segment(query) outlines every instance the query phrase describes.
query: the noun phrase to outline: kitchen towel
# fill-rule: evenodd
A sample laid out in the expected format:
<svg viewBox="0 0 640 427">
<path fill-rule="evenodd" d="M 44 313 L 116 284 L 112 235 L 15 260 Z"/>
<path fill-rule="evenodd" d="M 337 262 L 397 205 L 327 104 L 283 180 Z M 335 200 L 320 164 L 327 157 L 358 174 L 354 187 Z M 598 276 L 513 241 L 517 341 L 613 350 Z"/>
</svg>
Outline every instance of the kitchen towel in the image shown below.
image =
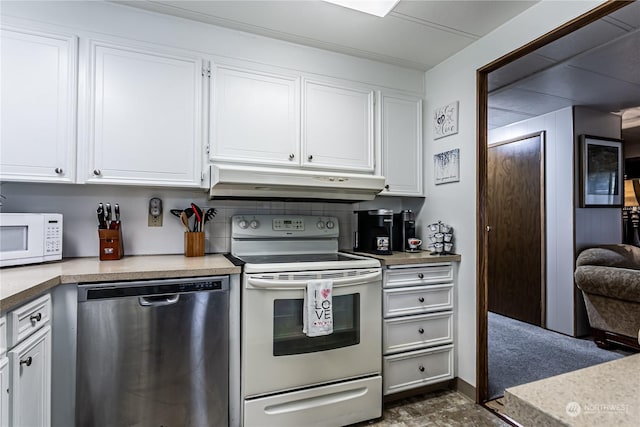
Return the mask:
<svg viewBox="0 0 640 427">
<path fill-rule="evenodd" d="M 333 284 L 332 280 L 325 279 L 313 280 L 307 282 L 306 291 L 304 296 L 303 319 L 303 332 L 309 337 L 314 337 L 328 335 L 333 333 L 332 291 Z"/>
</svg>

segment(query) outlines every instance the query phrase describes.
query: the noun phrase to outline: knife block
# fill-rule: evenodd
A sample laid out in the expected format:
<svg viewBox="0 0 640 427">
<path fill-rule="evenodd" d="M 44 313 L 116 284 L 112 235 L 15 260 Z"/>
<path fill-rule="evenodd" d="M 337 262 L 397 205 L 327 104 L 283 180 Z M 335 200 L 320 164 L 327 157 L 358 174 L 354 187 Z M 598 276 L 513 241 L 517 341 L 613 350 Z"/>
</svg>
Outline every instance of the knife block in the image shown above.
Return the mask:
<svg viewBox="0 0 640 427">
<path fill-rule="evenodd" d="M 120 260 L 124 255 L 122 233 L 121 229 L 98 229 L 100 248 L 100 260 Z"/>
<path fill-rule="evenodd" d="M 204 256 L 205 250 L 205 232 L 184 232 L 184 256 L 191 257 Z"/>
</svg>

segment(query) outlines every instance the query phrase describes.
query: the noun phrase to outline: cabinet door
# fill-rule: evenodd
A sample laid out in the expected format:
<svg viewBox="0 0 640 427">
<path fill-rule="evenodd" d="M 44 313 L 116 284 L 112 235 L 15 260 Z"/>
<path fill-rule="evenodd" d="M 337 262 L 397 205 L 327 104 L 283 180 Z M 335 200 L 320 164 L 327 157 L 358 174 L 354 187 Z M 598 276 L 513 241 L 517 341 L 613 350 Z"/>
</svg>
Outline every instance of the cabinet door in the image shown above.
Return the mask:
<svg viewBox="0 0 640 427">
<path fill-rule="evenodd" d="M 73 182 L 75 178 L 75 134 L 77 40 L 74 36 L 59 35 L 2 27 L 0 46 L 1 55 L 1 116 L 0 181 L 64 182 Z"/>
<path fill-rule="evenodd" d="M 299 78 L 247 70 L 219 65 L 215 67 L 213 78 L 212 128 L 211 161 L 239 161 L 243 163 L 259 163 L 286 166 L 299 166 L 300 121 L 299 117 L 300 101 L 300 85 Z"/>
<path fill-rule="evenodd" d="M 422 102 L 420 98 L 382 92 L 380 96 L 379 118 L 380 128 L 380 136 L 382 147 L 382 173 L 386 179 L 386 186 L 381 195 L 417 196 L 423 195 L 422 140 Z"/>
<path fill-rule="evenodd" d="M 10 415 L 10 426 L 38 426 L 45 427 L 50 426 L 51 374 L 51 333 L 50 326 L 46 326 L 9 352 L 9 360 L 11 372 Z"/>
<path fill-rule="evenodd" d="M 9 417 L 9 383 L 8 358 L 4 356 L 0 356 L 0 427 L 8 427 Z"/>
<path fill-rule="evenodd" d="M 91 41 L 89 45 L 90 67 L 90 86 L 88 120 L 89 159 L 85 177 L 88 182 L 199 187 L 201 183 L 202 135 L 202 102 L 203 60 L 197 57 L 138 48 Z"/>
<path fill-rule="evenodd" d="M 366 172 L 374 172 L 374 160 L 373 113 L 374 91 L 366 89 L 345 87 L 327 83 L 305 80 L 304 84 L 303 107 L 302 165 L 306 167 Z"/>
</svg>

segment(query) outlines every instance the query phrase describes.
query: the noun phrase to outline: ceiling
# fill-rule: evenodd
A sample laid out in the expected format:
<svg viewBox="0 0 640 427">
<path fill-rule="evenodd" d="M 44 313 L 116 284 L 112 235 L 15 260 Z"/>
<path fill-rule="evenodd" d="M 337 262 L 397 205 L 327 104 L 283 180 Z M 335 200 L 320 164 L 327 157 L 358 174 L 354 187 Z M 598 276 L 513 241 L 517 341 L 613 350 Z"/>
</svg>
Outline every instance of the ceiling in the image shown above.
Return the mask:
<svg viewBox="0 0 640 427">
<path fill-rule="evenodd" d="M 415 1 L 401 0 L 384 19 L 325 2 L 308 0 L 286 1 L 201 1 L 169 1 L 117 1 L 127 5 L 284 40 L 425 71 L 438 64 L 533 5 L 537 1 L 509 0 L 488 1 L 482 0 L 439 1 L 423 0 Z"/>
<path fill-rule="evenodd" d="M 640 109 L 633 107 L 640 107 L 640 2 L 636 2 L 531 53 L 489 75 L 489 127 L 494 128 L 574 105 L 580 105 L 606 112 L 621 113 L 623 118 L 623 140 L 640 143 Z"/>
<path fill-rule="evenodd" d="M 386 17 L 380 18 L 321 1 L 216 1 L 192 1 L 188 0 L 160 1 L 116 1 L 136 7 L 347 54 L 426 71 L 532 6 L 536 1 L 509 0 L 487 1 L 481 0 L 453 1 L 401 0 Z M 623 119 L 640 113 L 629 109 L 640 105 L 640 1 L 617 11 L 490 74 L 489 127 L 495 128 L 573 105 L 587 106 L 598 110 L 623 114 Z M 640 123 L 633 125 L 623 125 L 623 139 L 640 141 Z"/>
</svg>

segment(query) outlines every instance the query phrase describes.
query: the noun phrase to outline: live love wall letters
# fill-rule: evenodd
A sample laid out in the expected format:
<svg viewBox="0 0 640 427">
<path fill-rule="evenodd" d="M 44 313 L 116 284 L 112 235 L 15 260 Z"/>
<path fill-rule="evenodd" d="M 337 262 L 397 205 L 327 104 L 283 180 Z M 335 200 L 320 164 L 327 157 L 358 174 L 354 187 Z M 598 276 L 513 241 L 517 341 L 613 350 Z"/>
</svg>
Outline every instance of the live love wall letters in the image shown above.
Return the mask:
<svg viewBox="0 0 640 427">
<path fill-rule="evenodd" d="M 455 101 L 447 105 L 434 110 L 434 140 L 458 133 L 458 108 L 459 102 Z"/>
</svg>

